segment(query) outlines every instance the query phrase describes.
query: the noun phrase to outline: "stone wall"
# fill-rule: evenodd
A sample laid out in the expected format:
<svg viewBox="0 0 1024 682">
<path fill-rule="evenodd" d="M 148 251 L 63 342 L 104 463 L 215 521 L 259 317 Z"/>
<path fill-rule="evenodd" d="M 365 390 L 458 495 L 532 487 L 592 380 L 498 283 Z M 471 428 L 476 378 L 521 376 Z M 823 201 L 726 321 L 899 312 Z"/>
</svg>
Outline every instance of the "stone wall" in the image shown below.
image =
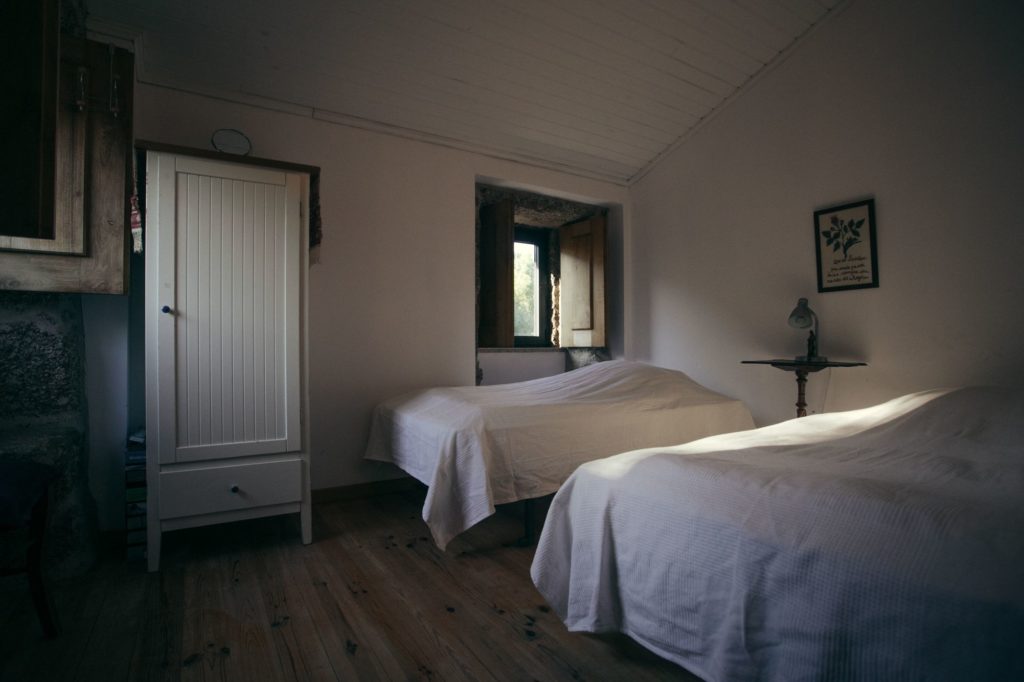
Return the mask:
<svg viewBox="0 0 1024 682">
<path fill-rule="evenodd" d="M 85 394 L 85 356 L 81 298 L 75 294 L 44 294 L 20 292 L 0 292 L 0 462 L 29 460 L 53 465 L 62 475 L 52 488 L 48 545 L 48 567 L 54 575 L 70 575 L 84 571 L 94 563 L 96 554 L 96 508 L 88 487 L 87 410 Z"/>
</svg>

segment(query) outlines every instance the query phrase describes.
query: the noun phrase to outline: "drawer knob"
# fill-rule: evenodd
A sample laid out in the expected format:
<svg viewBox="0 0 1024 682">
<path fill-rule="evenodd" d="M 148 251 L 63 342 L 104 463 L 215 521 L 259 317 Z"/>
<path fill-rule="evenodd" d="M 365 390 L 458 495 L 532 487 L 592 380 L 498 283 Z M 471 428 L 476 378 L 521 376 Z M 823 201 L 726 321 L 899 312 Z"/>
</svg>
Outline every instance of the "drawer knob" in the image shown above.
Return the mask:
<svg viewBox="0 0 1024 682">
<path fill-rule="evenodd" d="M 173 312 L 172 308 L 169 306 L 165 305 L 161 307 L 161 312 L 165 314 L 172 314 Z"/>
<path fill-rule="evenodd" d="M 232 485 L 230 488 L 230 492 L 234 493 L 238 493 L 240 489 L 238 485 Z"/>
</svg>

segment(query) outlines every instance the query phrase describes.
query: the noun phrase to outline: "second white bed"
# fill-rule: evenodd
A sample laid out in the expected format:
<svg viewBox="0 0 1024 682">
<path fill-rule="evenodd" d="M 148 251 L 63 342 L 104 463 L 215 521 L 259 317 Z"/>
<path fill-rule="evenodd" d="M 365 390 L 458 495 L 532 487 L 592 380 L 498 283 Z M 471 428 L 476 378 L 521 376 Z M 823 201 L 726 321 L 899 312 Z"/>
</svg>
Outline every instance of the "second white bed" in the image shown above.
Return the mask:
<svg viewBox="0 0 1024 682">
<path fill-rule="evenodd" d="M 912 394 L 871 408 L 797 419 L 751 431 L 717 436 L 676 447 L 638 450 L 580 466 L 553 500 L 532 568 L 534 583 L 571 631 L 622 632 L 709 682 L 828 680 L 1022 680 L 1024 672 L 1024 391 L 975 388 Z"/>
</svg>

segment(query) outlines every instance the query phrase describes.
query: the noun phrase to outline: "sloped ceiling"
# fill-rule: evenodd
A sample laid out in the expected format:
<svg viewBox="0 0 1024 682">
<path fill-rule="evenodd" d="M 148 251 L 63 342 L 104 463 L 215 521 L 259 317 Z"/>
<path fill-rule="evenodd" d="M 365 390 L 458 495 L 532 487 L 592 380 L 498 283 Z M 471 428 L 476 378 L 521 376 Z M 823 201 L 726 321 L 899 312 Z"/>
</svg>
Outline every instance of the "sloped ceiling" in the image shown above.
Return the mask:
<svg viewBox="0 0 1024 682">
<path fill-rule="evenodd" d="M 354 125 L 379 129 L 627 185 L 837 6 L 842 0 L 296 0 L 89 0 L 90 26 L 112 27 L 136 36 L 139 80 Z"/>
</svg>

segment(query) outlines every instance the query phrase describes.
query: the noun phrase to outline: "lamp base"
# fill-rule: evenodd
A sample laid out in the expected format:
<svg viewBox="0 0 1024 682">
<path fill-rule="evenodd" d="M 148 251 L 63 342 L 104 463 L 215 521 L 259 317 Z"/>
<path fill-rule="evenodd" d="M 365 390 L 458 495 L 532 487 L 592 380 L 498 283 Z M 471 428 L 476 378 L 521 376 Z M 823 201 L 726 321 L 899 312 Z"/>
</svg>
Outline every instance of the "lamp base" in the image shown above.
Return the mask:
<svg viewBox="0 0 1024 682">
<path fill-rule="evenodd" d="M 799 362 L 819 363 L 823 363 L 827 362 L 827 357 L 823 356 L 808 356 L 796 356 L 795 360 Z"/>
</svg>

